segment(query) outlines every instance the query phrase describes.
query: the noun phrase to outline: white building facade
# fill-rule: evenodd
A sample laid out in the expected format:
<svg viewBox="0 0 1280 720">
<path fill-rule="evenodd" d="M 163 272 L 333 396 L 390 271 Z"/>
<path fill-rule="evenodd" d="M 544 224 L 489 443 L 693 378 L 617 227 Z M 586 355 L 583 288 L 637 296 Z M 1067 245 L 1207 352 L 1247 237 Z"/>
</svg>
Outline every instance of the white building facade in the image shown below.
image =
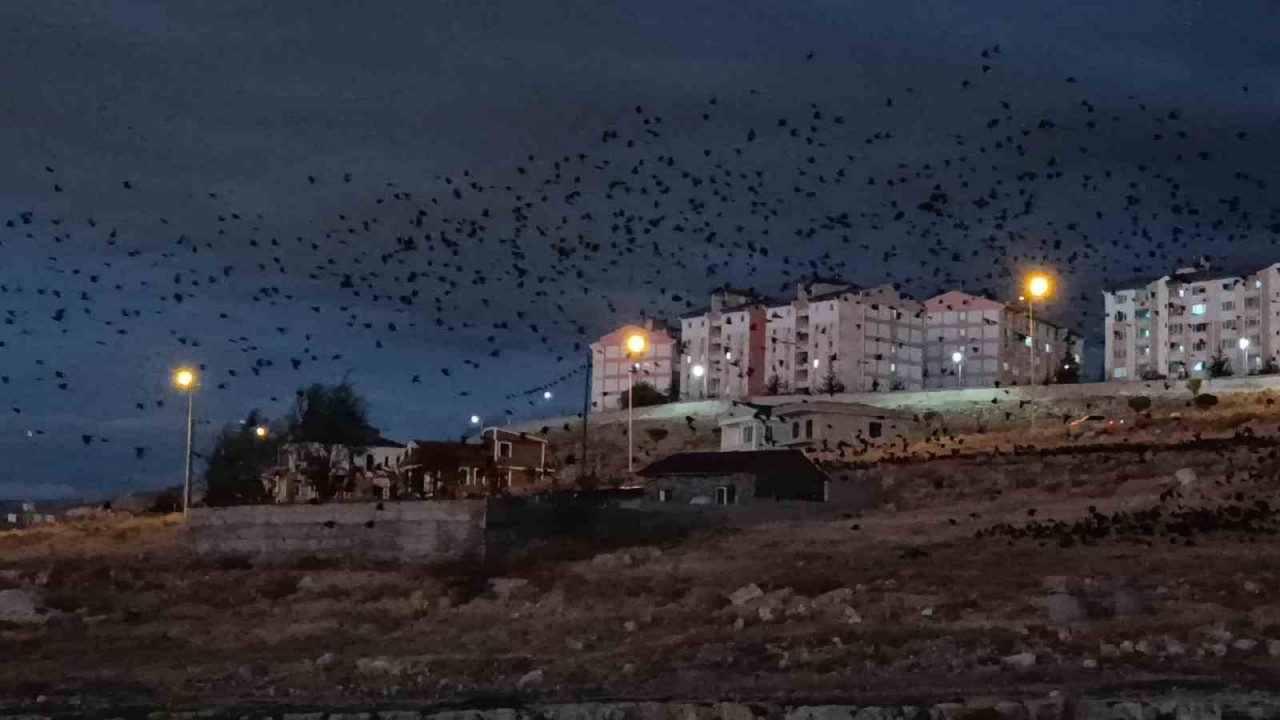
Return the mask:
<svg viewBox="0 0 1280 720">
<path fill-rule="evenodd" d="M 769 300 L 751 291 L 724 289 L 713 293 L 710 307 L 682 316 L 679 360 L 680 400 L 697 400 L 715 398 L 741 398 L 761 393 L 763 386 L 763 367 L 765 359 L 765 314 Z"/>
<path fill-rule="evenodd" d="M 1201 378 L 1210 376 L 1210 365 L 1219 353 L 1229 361 L 1233 375 L 1274 370 L 1280 351 L 1280 262 L 1253 272 L 1241 273 L 1200 268 L 1185 268 L 1161 277 L 1124 282 L 1104 291 L 1105 331 L 1105 368 L 1107 380 L 1136 380 L 1165 378 Z"/>
<path fill-rule="evenodd" d="M 771 394 L 842 392 L 866 392 L 923 389 L 924 333 L 922 305 L 897 293 L 889 286 L 865 289 L 841 281 L 815 281 L 798 285 L 794 301 L 776 304 L 767 309 L 764 385 Z"/>
<path fill-rule="evenodd" d="M 1040 317 L 1038 310 L 1034 319 L 1034 340 L 1029 340 L 1031 322 L 1026 309 L 957 291 L 951 291 L 925 301 L 927 337 L 926 348 L 925 387 L 929 389 L 997 387 L 1052 382 L 1068 358 L 1079 367 L 1083 367 L 1083 340 L 1074 333 Z"/>
</svg>

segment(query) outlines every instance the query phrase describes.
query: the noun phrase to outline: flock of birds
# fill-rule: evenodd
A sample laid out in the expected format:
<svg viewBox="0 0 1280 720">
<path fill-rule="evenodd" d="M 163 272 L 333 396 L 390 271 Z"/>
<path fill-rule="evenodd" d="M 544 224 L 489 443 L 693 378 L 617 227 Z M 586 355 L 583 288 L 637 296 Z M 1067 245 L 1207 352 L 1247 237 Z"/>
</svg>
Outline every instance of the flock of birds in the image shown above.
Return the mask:
<svg viewBox="0 0 1280 720">
<path fill-rule="evenodd" d="M 1062 77 L 1055 108 L 1024 104 L 1001 79 L 1007 51 L 996 45 L 975 50 L 972 65 L 939 88 L 904 87 L 873 106 L 827 98 L 796 102 L 751 91 L 667 109 L 639 103 L 560 153 L 525 156 L 512 165 L 379 183 L 348 173 L 300 176 L 284 193 L 329 198 L 338 209 L 315 226 L 285 228 L 226 189 L 200 193 L 200 210 L 177 217 L 146 204 L 163 181 L 122 176 L 102 187 L 83 187 L 54 160 L 44 167 L 41 201 L 0 220 L 0 254 L 28 261 L 0 266 L 0 400 L 31 434 L 43 434 L 40 408 L 3 400 L 36 383 L 51 393 L 72 393 L 95 380 L 82 355 L 136 365 L 153 335 L 174 355 L 196 359 L 206 390 L 235 392 L 245 405 L 288 402 L 291 388 L 319 379 L 333 379 L 382 353 L 403 377 L 377 377 L 415 407 L 425 400 L 461 418 L 478 403 L 509 416 L 540 403 L 545 391 L 559 388 L 576 397 L 590 340 L 640 316 L 668 318 L 701 305 L 711 289 L 726 283 L 774 294 L 815 275 L 888 284 L 920 297 L 948 288 L 1009 299 L 1027 267 L 1051 267 L 1068 291 L 1054 302 L 1059 316 L 1097 317 L 1098 290 L 1108 279 L 1166 270 L 1204 255 L 1249 253 L 1280 241 L 1280 210 L 1268 204 L 1268 178 L 1254 166 L 1274 140 L 1220 128 L 1189 111 L 1138 98 L 1092 97 L 1083 78 Z M 142 381 L 123 389 L 122 413 L 146 414 L 164 408 L 167 398 Z M 80 211 L 78 197 L 105 195 L 119 210 L 99 219 Z M 86 418 L 84 446 L 111 441 Z M 902 129 L 929 116 L 927 137 Z M 422 347 L 436 351 L 425 366 L 414 353 Z M 822 73 L 822 59 L 810 54 L 807 65 Z M 536 378 L 516 370 L 551 368 Z"/>
</svg>

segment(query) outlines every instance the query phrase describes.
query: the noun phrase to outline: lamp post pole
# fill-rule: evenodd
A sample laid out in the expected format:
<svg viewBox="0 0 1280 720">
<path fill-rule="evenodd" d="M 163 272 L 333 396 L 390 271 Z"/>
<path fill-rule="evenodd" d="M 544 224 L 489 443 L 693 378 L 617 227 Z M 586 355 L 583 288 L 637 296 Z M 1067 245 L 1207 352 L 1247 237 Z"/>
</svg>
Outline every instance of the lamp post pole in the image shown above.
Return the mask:
<svg viewBox="0 0 1280 720">
<path fill-rule="evenodd" d="M 635 365 L 633 364 L 629 366 L 628 411 L 628 471 L 629 475 L 634 473 L 634 454 L 633 431 L 633 417 Z"/>
<path fill-rule="evenodd" d="M 191 494 L 192 456 L 193 436 L 193 413 L 194 391 L 190 389 L 187 394 L 188 398 L 187 429 L 183 499 L 183 516 L 188 516 Z"/>
</svg>

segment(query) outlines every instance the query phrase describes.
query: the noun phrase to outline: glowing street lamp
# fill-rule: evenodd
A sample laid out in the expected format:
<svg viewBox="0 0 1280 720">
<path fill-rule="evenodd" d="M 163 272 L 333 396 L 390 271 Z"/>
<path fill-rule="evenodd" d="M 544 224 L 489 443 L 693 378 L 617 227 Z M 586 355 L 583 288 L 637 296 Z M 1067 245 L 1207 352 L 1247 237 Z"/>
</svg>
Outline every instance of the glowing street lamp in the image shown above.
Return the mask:
<svg viewBox="0 0 1280 720">
<path fill-rule="evenodd" d="M 267 438 L 269 433 L 268 428 L 264 426 L 259 425 L 254 428 L 254 433 L 257 438 L 261 440 Z"/>
<path fill-rule="evenodd" d="M 1238 346 L 1242 352 L 1243 358 L 1243 372 L 1246 377 L 1249 373 L 1249 366 L 1248 349 L 1250 346 L 1250 340 L 1246 337 L 1241 337 L 1238 342 Z"/>
<path fill-rule="evenodd" d="M 479 425 L 481 421 L 480 416 L 474 414 L 470 416 L 470 423 L 473 425 Z"/>
<path fill-rule="evenodd" d="M 553 395 L 551 391 L 548 390 L 543 393 L 544 400 L 548 400 L 548 401 L 552 399 Z"/>
<path fill-rule="evenodd" d="M 178 390 L 187 394 L 188 400 L 186 450 L 184 468 L 184 483 L 182 509 L 184 517 L 189 514 L 192 465 L 193 421 L 193 410 L 194 392 L 197 385 L 197 376 L 194 370 L 187 368 L 180 368 L 172 374 L 172 382 Z"/>
<path fill-rule="evenodd" d="M 628 402 L 628 474 L 634 473 L 633 412 L 633 399 L 636 373 L 639 365 L 633 363 L 630 368 L 629 375 Z M 633 332 L 625 338 L 624 347 L 629 358 L 634 359 L 644 354 L 648 347 L 648 339 L 645 333 Z"/>
<path fill-rule="evenodd" d="M 957 367 L 957 387 L 963 387 L 963 363 L 964 357 L 963 353 L 959 351 L 955 351 L 951 356 L 951 360 Z"/>
<path fill-rule="evenodd" d="M 1047 297 L 1051 291 L 1051 281 L 1047 275 L 1040 273 L 1035 273 L 1029 277 L 1026 284 L 1027 292 L 1029 330 L 1028 334 L 1030 365 L 1030 373 L 1029 384 L 1035 384 L 1035 370 L 1036 344 L 1034 330 L 1034 303 Z"/>
</svg>

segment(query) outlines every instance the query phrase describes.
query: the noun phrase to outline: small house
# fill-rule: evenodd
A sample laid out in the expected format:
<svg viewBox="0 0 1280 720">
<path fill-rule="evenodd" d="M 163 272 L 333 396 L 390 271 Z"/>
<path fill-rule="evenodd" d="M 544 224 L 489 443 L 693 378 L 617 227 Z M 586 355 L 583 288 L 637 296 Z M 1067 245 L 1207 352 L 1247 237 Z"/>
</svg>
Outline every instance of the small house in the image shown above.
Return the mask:
<svg viewBox="0 0 1280 720">
<path fill-rule="evenodd" d="M 799 449 L 814 453 L 848 456 L 860 454 L 873 447 L 880 447 L 912 432 L 917 427 L 912 414 L 901 410 L 869 406 L 865 404 L 815 400 L 772 405 L 741 403 L 719 418 L 718 422 L 721 432 L 721 450 L 725 452 L 750 451 L 783 448 Z"/>
<path fill-rule="evenodd" d="M 743 505 L 764 500 L 773 501 L 793 500 L 823 502 L 826 498 L 828 475 L 801 451 L 787 449 L 733 452 L 689 452 L 673 454 L 644 468 L 637 474 L 647 480 L 646 499 L 653 502 L 684 505 L 723 506 Z"/>
</svg>

